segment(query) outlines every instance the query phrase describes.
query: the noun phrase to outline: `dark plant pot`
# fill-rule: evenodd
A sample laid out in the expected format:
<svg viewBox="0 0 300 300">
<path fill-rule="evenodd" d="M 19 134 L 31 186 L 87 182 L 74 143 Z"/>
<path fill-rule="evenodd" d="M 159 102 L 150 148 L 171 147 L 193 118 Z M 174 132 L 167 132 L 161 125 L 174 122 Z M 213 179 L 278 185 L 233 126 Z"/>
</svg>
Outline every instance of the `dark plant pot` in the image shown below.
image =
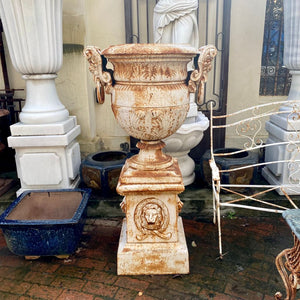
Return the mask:
<svg viewBox="0 0 300 300">
<path fill-rule="evenodd" d="M 86 216 L 86 208 L 88 200 L 90 196 L 90 190 L 84 189 L 76 189 L 72 190 L 27 191 L 21 194 L 6 210 L 0 217 L 0 224 L 9 250 L 15 254 L 29 258 L 37 258 L 40 256 L 51 256 L 66 257 L 75 252 L 77 248 L 82 232 Z"/>
<path fill-rule="evenodd" d="M 85 184 L 88 187 L 98 190 L 100 190 L 105 193 L 115 192 L 121 170 L 127 158 L 131 156 L 131 153 L 126 152 L 122 151 L 107 151 L 101 152 L 93 153 L 87 156 L 85 160 L 81 163 L 80 172 L 81 179 Z"/>
<path fill-rule="evenodd" d="M 222 170 L 231 169 L 254 164 L 258 163 L 258 154 L 250 151 L 248 151 L 236 154 L 227 156 L 215 156 L 215 161 L 219 169 Z M 224 173 L 222 173 L 221 178 L 222 183 L 227 184 L 241 184 L 245 185 L 250 184 L 253 178 L 254 168 L 245 168 L 245 169 Z M 205 182 L 209 185 L 211 185 L 211 172 L 209 164 L 209 161 L 211 157 L 210 150 L 207 150 L 202 157 L 201 162 L 201 169 L 203 178 Z M 241 150 L 236 148 L 220 148 L 214 150 L 214 153 L 227 153 L 236 151 Z"/>
</svg>

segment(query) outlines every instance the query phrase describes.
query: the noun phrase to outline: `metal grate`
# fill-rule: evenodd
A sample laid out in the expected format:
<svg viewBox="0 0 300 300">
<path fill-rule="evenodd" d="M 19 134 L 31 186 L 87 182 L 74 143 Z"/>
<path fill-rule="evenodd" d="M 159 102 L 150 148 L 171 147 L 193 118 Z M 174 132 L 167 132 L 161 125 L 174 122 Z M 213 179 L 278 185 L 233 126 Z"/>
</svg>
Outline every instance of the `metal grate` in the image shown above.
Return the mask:
<svg viewBox="0 0 300 300">
<path fill-rule="evenodd" d="M 22 110 L 23 103 L 25 102 L 25 99 L 17 98 L 13 98 L 14 92 L 13 90 L 7 91 L 4 90 L 4 93 L 0 93 L 0 109 L 7 109 L 10 113 L 9 117 L 10 119 L 10 124 L 15 124 L 13 123 L 19 122 L 19 114 Z"/>
<path fill-rule="evenodd" d="M 283 0 L 267 0 L 264 35 L 263 50 L 262 56 L 260 88 L 260 95 L 269 95 L 273 96 L 288 95 L 291 82 L 291 77 L 289 74 L 289 70 L 283 66 L 284 31 L 283 4 Z"/>
</svg>

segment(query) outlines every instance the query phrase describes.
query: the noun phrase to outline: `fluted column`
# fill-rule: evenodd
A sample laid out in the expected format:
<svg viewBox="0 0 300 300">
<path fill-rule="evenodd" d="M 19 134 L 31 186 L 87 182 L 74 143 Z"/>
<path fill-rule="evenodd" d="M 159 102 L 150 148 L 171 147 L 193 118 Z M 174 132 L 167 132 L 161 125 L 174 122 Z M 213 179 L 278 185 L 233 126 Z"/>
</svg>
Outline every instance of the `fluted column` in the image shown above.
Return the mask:
<svg viewBox="0 0 300 300">
<path fill-rule="evenodd" d="M 22 78 L 26 80 L 26 100 L 25 105 L 20 116 L 20 121 L 25 124 L 41 124 L 58 122 L 66 120 L 69 114 L 67 110 L 58 98 L 54 81 L 62 65 L 62 58 L 63 54 L 62 45 L 62 0 L 0 0 L 0 14 L 4 29 L 10 55 L 14 68 L 23 75 Z"/>
<path fill-rule="evenodd" d="M 285 66 L 289 69 L 292 76 L 292 81 L 289 94 L 288 96 L 288 100 L 300 100 L 300 4 L 299 0 L 285 0 L 284 3 L 284 57 L 283 61 Z"/>
</svg>

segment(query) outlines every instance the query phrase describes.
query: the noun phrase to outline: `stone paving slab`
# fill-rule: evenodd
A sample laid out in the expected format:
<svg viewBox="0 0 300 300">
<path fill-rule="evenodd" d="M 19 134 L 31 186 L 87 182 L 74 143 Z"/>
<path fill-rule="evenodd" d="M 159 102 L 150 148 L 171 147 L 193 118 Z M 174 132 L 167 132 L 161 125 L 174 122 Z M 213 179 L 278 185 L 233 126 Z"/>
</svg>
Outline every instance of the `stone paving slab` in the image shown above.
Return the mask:
<svg viewBox="0 0 300 300">
<path fill-rule="evenodd" d="M 259 300 L 267 300 L 274 299 L 275 292 L 279 290 L 284 292 L 284 287 L 275 265 L 274 260 L 277 254 L 282 250 L 293 245 L 292 237 L 288 227 L 280 215 L 270 215 L 272 217 L 224 218 L 223 240 L 225 256 L 222 261 L 218 259 L 217 236 L 216 226 L 208 221 L 199 221 L 184 219 L 184 225 L 190 257 L 190 274 L 186 275 L 140 276 L 116 276 L 116 262 L 117 250 L 122 218 L 100 219 L 88 219 L 78 250 L 67 259 L 61 260 L 54 257 L 45 257 L 32 261 L 27 261 L 22 257 L 16 256 L 9 251 L 1 231 L 0 232 L 0 299 L 76 299 L 80 300 L 89 299 L 135 299 L 140 300 L 169 299 L 209 299 L 236 300 L 240 299 Z"/>
</svg>

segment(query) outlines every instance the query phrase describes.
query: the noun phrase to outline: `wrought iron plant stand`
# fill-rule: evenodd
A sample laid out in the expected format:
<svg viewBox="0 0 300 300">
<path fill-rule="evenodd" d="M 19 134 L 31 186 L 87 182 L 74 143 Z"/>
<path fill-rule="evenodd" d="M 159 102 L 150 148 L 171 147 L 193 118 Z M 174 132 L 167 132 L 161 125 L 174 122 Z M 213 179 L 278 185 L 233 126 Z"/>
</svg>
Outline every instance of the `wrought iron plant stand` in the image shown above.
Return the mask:
<svg viewBox="0 0 300 300">
<path fill-rule="evenodd" d="M 280 274 L 285 286 L 286 291 L 286 295 L 285 300 L 291 300 L 295 299 L 297 290 L 300 285 L 300 235 L 300 209 L 293 209 L 284 212 L 283 216 L 286 220 L 292 232 L 294 240 L 294 245 L 292 248 L 283 250 L 282 252 L 278 254 L 275 261 L 277 269 Z M 282 293 L 278 292 L 275 295 L 275 299 L 279 300 L 283 299 Z"/>
</svg>

